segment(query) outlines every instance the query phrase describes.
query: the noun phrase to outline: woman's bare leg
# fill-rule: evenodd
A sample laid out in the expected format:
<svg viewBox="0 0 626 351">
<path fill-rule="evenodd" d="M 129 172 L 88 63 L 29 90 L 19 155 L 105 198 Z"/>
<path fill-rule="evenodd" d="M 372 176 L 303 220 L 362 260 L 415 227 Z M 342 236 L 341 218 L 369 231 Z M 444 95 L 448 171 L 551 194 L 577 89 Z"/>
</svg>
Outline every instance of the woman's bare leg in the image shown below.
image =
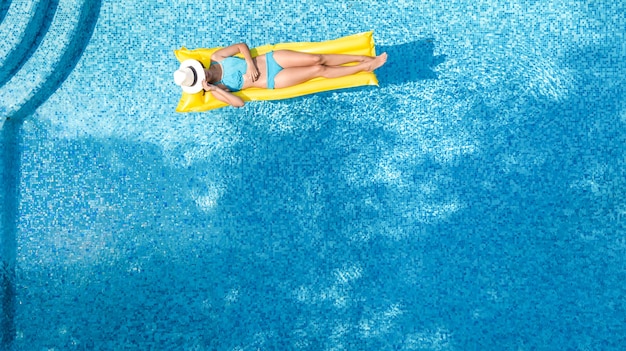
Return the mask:
<svg viewBox="0 0 626 351">
<path fill-rule="evenodd" d="M 327 54 L 313 54 L 287 50 L 278 50 L 273 53 L 273 57 L 280 66 L 284 68 L 297 67 L 305 67 L 318 65 L 331 66 L 339 66 L 348 63 L 364 63 L 372 61 L 374 57 L 359 55 Z"/>
<path fill-rule="evenodd" d="M 316 65 L 304 67 L 300 66 L 285 68 L 278 73 L 274 79 L 274 88 L 284 88 L 296 85 L 318 77 L 331 78 L 337 78 L 350 75 L 364 71 L 371 71 L 383 65 L 387 59 L 387 54 L 384 53 L 368 61 L 351 66 L 334 66 Z"/>
</svg>

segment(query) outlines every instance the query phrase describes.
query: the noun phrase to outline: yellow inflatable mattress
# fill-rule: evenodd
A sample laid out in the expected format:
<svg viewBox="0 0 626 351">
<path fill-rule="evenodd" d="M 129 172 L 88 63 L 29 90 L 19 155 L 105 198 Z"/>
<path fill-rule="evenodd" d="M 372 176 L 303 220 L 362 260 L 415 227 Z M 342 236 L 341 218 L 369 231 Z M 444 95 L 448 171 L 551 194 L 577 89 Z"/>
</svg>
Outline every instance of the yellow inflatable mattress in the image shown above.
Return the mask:
<svg viewBox="0 0 626 351">
<path fill-rule="evenodd" d="M 368 85 L 379 85 L 374 72 L 360 72 L 360 73 L 345 77 L 328 79 L 324 78 L 317 78 L 292 87 L 280 89 L 271 89 L 249 88 L 234 93 L 245 101 L 264 100 L 276 100 L 290 98 L 330 90 Z M 265 45 L 251 50 L 252 56 L 262 55 L 268 52 L 285 49 L 310 53 L 346 54 L 374 56 L 376 55 L 372 32 L 366 32 L 349 36 L 333 40 L 313 43 L 309 42 L 285 43 L 273 45 Z M 194 112 L 205 111 L 227 106 L 227 104 L 216 99 L 209 93 L 201 92 L 194 94 L 183 93 L 176 110 L 178 112 Z M 199 61 L 206 67 L 210 65 L 212 53 L 220 48 L 203 48 L 191 50 L 184 48 L 175 51 L 176 58 L 181 62 L 187 59 L 194 59 Z"/>
</svg>

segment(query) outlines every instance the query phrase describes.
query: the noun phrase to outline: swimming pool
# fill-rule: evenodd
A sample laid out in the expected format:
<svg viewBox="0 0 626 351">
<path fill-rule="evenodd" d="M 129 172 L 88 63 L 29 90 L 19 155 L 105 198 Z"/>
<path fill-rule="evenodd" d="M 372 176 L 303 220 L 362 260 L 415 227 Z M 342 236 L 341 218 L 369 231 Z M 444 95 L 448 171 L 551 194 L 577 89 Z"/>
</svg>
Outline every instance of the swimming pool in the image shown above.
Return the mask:
<svg viewBox="0 0 626 351">
<path fill-rule="evenodd" d="M 0 5 L 1 58 L 2 216 L 2 348 L 12 350 L 620 350 L 626 342 L 626 174 L 624 150 L 626 139 L 624 4 L 607 1 L 419 1 L 297 1 L 254 1 L 241 5 L 232 1 L 8 0 Z M 284 101 L 250 103 L 241 109 L 226 108 L 207 113 L 175 114 L 180 92 L 173 82 L 174 49 L 214 46 L 244 41 L 252 47 L 268 43 L 326 40 L 373 29 L 378 51 L 390 53 L 389 63 L 377 72 L 380 86 L 325 93 Z"/>
</svg>

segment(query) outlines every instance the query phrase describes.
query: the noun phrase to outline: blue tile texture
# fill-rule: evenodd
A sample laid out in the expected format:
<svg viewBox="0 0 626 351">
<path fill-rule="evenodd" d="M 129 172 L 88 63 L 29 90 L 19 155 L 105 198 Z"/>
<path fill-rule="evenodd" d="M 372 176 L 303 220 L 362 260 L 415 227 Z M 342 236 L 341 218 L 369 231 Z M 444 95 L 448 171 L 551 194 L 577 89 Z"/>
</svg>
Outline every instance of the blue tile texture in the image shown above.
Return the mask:
<svg viewBox="0 0 626 351">
<path fill-rule="evenodd" d="M 11 332 L 2 346 L 19 350 L 623 350 L 626 340 L 626 83 L 625 2 L 615 1 L 456 0 L 452 1 L 234 1 L 103 0 L 92 35 L 78 62 L 52 96 L 21 123 L 9 150 L 20 153 L 18 173 L 3 163 L 2 172 L 19 175 L 15 230 L 3 231 L 2 242 L 15 242 L 11 289 L 4 289 L 2 326 Z M 336 91 L 280 101 L 251 102 L 241 109 L 225 108 L 204 113 L 175 114 L 180 91 L 171 78 L 177 64 L 173 49 L 221 46 L 243 41 L 252 47 L 268 43 L 326 40 L 373 29 L 378 52 L 389 52 L 389 62 L 377 72 L 381 86 Z M 39 79 L 37 66 L 26 64 L 18 74 Z"/>
</svg>

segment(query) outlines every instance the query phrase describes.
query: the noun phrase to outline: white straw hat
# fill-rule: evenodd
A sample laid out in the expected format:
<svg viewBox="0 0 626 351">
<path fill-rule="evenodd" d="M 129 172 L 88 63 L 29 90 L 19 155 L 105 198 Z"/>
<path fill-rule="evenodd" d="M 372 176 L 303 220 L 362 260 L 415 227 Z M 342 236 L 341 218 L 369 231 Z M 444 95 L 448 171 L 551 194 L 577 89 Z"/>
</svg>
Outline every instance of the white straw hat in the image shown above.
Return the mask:
<svg viewBox="0 0 626 351">
<path fill-rule="evenodd" d="M 202 85 L 202 81 L 206 79 L 204 68 L 200 62 L 192 59 L 189 59 L 182 62 L 178 70 L 174 72 L 174 80 L 177 85 L 181 86 L 184 92 L 192 94 L 198 93 L 203 89 Z"/>
</svg>

